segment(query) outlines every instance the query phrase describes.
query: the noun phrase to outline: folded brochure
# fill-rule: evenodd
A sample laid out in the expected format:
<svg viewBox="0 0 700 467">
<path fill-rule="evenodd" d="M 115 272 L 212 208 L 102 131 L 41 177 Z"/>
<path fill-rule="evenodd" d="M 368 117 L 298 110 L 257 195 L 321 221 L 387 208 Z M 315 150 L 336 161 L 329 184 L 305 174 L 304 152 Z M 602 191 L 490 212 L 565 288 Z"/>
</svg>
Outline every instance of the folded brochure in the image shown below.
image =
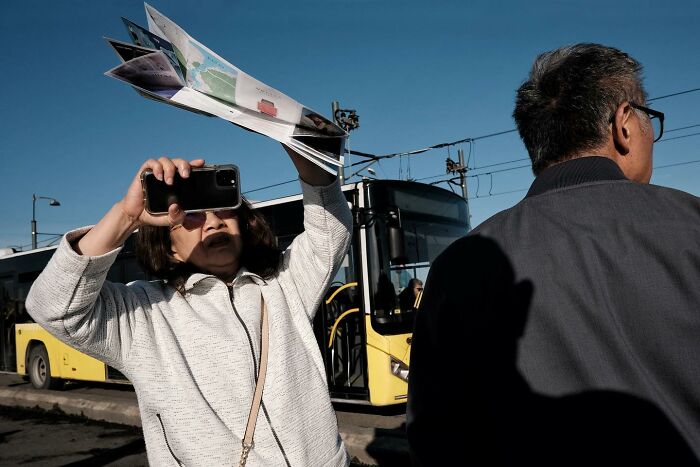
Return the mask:
<svg viewBox="0 0 700 467">
<path fill-rule="evenodd" d="M 133 44 L 107 38 L 107 42 L 115 51 L 121 63 L 104 74 L 129 84 L 145 97 L 204 115 L 219 117 L 244 128 L 272 138 L 288 146 L 333 175 L 342 164 L 347 132 L 334 123 L 275 89 L 250 76 L 224 59 L 190 36 L 176 24 L 149 5 L 145 4 L 148 25 L 146 29 L 127 19 L 122 18 Z"/>
</svg>

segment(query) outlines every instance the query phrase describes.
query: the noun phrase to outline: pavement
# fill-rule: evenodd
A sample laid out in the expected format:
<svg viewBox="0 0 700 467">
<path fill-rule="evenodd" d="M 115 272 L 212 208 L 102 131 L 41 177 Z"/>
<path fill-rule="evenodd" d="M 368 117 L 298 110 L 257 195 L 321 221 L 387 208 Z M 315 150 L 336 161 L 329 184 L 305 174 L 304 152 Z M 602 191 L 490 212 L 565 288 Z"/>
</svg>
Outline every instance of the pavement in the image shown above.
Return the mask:
<svg viewBox="0 0 700 467">
<path fill-rule="evenodd" d="M 0 374 L 0 406 L 44 409 L 48 411 L 57 411 L 72 415 L 83 416 L 89 419 L 140 427 L 141 422 L 135 393 L 130 385 L 110 385 L 71 383 L 63 391 L 36 390 L 19 376 L 12 374 Z M 371 466 L 401 466 L 410 465 L 407 441 L 405 435 L 405 416 L 402 412 L 404 407 L 380 409 L 364 406 L 350 405 L 336 405 L 340 433 L 351 456 L 357 462 Z"/>
</svg>

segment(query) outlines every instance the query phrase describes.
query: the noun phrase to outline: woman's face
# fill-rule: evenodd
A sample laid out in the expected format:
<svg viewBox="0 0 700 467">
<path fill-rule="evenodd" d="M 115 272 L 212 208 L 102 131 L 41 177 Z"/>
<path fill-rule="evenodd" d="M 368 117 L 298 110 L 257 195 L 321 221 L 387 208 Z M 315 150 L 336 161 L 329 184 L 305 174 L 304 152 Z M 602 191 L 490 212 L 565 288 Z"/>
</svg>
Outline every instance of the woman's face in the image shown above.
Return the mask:
<svg viewBox="0 0 700 467">
<path fill-rule="evenodd" d="M 212 274 L 226 281 L 233 279 L 240 268 L 240 260 L 243 244 L 241 233 L 235 211 L 231 210 L 211 211 L 187 214 L 186 218 L 182 225 L 173 227 L 170 232 L 172 255 L 175 260 L 193 265 L 203 272 Z"/>
</svg>

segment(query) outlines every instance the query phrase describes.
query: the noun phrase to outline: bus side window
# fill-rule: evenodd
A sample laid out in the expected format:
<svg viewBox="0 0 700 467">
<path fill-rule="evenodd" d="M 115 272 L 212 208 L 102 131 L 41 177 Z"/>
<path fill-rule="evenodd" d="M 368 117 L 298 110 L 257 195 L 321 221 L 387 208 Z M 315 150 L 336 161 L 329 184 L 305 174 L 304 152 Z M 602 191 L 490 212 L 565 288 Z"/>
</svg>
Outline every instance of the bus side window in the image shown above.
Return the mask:
<svg viewBox="0 0 700 467">
<path fill-rule="evenodd" d="M 355 280 L 355 277 L 350 258 L 352 253 L 350 250 L 345 256 L 331 284 L 342 285 Z"/>
<path fill-rule="evenodd" d="M 136 258 L 125 258 L 124 265 L 124 270 L 126 282 L 130 282 L 138 280 L 148 280 L 145 273 L 140 266 Z"/>
</svg>

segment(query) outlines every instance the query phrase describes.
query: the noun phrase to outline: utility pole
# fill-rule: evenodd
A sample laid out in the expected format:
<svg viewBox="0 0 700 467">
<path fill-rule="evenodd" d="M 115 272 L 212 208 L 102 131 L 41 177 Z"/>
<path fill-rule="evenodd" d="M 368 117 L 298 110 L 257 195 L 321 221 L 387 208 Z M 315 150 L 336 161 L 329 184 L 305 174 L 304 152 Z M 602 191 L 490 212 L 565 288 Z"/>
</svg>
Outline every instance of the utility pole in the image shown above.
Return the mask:
<svg viewBox="0 0 700 467">
<path fill-rule="evenodd" d="M 466 170 L 469 170 L 465 166 L 464 153 L 463 149 L 458 149 L 459 165 L 461 170 L 459 171 L 460 177 L 460 184 L 462 191 L 462 195 L 465 200 L 467 200 L 468 196 L 467 183 L 465 175 Z"/>
<path fill-rule="evenodd" d="M 465 164 L 464 153 L 464 149 L 458 149 L 459 163 L 462 169 L 460 172 L 460 183 L 462 190 L 462 195 L 466 202 L 467 212 L 467 222 L 468 230 L 471 230 L 471 216 L 469 206 L 468 193 L 466 171 L 467 173 L 468 169 Z"/>
<path fill-rule="evenodd" d="M 467 179 L 466 174 L 469 169 L 466 167 L 463 149 L 458 149 L 458 154 L 459 162 L 456 163 L 448 157 L 446 160 L 446 172 L 454 174 L 458 172 L 460 180 L 460 185 L 463 197 L 466 202 L 467 212 L 467 222 L 468 230 L 471 230 L 471 218 L 469 206 Z"/>
<path fill-rule="evenodd" d="M 339 108 L 339 101 L 332 101 L 332 115 L 334 123 L 340 126 L 336 116 L 338 112 Z M 345 183 L 344 170 L 344 165 L 341 164 L 338 170 L 338 174 L 339 182 L 341 186 Z"/>
<path fill-rule="evenodd" d="M 334 100 L 332 103 L 332 114 L 334 123 L 339 126 L 348 133 L 353 130 L 359 128 L 359 117 L 354 109 L 340 109 L 339 102 Z M 339 168 L 338 175 L 341 186 L 345 181 L 343 164 Z"/>
</svg>

